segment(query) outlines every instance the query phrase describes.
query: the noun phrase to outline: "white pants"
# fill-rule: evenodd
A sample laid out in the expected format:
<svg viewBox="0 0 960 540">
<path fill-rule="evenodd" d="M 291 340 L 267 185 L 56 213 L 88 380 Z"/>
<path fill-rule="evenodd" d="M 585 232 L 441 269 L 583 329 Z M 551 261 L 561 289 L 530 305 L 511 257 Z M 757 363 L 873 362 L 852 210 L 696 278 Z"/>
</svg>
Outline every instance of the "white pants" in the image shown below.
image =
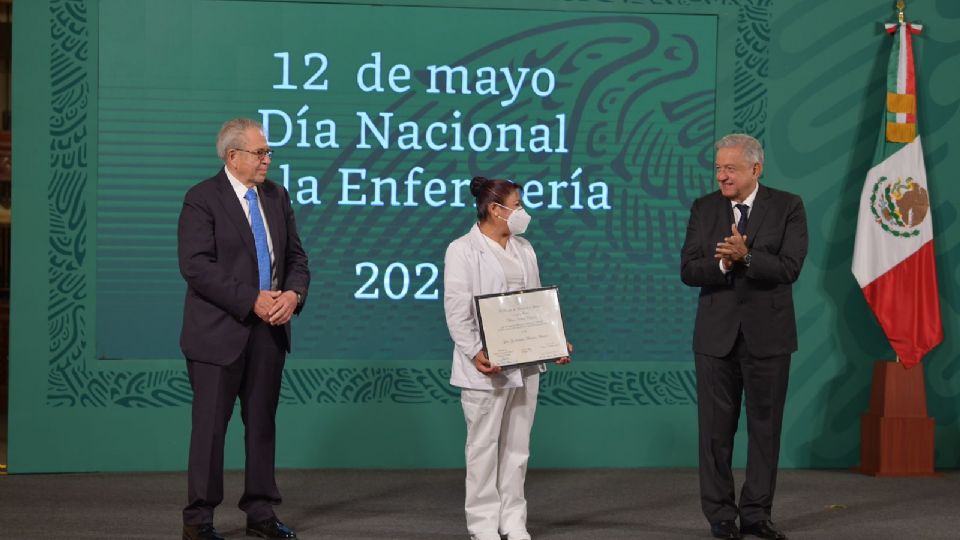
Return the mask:
<svg viewBox="0 0 960 540">
<path fill-rule="evenodd" d="M 539 383 L 539 372 L 524 377 L 524 386 L 517 388 L 486 390 L 461 389 L 461 401 L 467 426 L 466 454 L 466 489 L 465 508 L 468 532 L 474 540 L 499 540 L 500 533 L 518 538 L 526 536 L 527 507 L 523 490 L 529 455 L 529 441 L 536 408 Z"/>
</svg>

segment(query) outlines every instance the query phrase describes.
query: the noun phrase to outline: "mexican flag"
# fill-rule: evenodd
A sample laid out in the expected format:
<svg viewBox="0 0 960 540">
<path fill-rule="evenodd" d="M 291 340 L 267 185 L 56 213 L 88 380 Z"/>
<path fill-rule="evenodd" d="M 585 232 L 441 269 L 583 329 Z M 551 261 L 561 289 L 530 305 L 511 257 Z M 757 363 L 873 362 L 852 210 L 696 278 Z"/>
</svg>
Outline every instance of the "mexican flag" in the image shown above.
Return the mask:
<svg viewBox="0 0 960 540">
<path fill-rule="evenodd" d="M 916 85 L 911 37 L 921 31 L 920 25 L 902 22 L 887 25 L 887 30 L 895 38 L 888 66 L 885 117 L 878 140 L 873 167 L 868 171 L 861 195 L 852 267 L 852 271 L 866 299 L 899 359 L 907 368 L 918 364 L 923 356 L 943 340 L 939 302 L 929 195 L 921 142 L 917 129 Z"/>
</svg>

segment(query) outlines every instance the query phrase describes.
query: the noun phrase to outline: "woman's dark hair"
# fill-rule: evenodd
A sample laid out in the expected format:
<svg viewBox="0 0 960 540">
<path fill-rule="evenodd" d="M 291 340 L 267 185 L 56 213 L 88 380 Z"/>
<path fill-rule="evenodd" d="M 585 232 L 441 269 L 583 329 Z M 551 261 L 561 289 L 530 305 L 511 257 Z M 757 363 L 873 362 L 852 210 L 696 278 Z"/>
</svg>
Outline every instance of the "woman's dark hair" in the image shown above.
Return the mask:
<svg viewBox="0 0 960 540">
<path fill-rule="evenodd" d="M 482 221 L 486 220 L 488 216 L 487 206 L 492 203 L 504 205 L 504 201 L 516 190 L 522 195 L 522 186 L 511 181 L 503 179 L 490 179 L 480 176 L 473 178 L 470 184 L 470 192 L 476 198 L 477 215 L 478 221 Z"/>
</svg>

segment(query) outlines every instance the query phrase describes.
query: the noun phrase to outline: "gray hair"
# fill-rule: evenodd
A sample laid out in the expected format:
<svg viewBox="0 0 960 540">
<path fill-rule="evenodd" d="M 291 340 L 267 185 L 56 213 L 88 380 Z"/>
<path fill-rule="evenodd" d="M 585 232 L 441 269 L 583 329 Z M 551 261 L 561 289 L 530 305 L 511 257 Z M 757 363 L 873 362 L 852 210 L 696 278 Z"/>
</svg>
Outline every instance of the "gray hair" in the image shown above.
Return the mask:
<svg viewBox="0 0 960 540">
<path fill-rule="evenodd" d="M 763 164 L 764 160 L 764 151 L 759 141 L 750 135 L 739 133 L 733 133 L 725 136 L 715 143 L 715 149 L 739 147 L 743 149 L 744 156 L 749 162 Z"/>
<path fill-rule="evenodd" d="M 246 118 L 235 118 L 224 123 L 219 131 L 216 146 L 218 157 L 225 162 L 227 151 L 233 148 L 238 148 L 246 142 L 246 131 L 250 128 L 255 128 L 263 132 L 262 125 L 257 121 Z"/>
</svg>

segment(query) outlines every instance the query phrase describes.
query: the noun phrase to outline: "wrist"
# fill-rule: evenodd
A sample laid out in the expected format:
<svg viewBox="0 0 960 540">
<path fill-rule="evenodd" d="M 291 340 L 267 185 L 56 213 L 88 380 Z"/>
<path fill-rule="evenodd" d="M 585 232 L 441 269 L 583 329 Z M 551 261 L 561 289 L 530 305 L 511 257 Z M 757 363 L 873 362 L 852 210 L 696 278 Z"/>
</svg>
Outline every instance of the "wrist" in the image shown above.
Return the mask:
<svg viewBox="0 0 960 540">
<path fill-rule="evenodd" d="M 748 268 L 750 267 L 752 260 L 752 254 L 749 250 L 743 257 L 742 260 L 743 264 Z"/>
</svg>

